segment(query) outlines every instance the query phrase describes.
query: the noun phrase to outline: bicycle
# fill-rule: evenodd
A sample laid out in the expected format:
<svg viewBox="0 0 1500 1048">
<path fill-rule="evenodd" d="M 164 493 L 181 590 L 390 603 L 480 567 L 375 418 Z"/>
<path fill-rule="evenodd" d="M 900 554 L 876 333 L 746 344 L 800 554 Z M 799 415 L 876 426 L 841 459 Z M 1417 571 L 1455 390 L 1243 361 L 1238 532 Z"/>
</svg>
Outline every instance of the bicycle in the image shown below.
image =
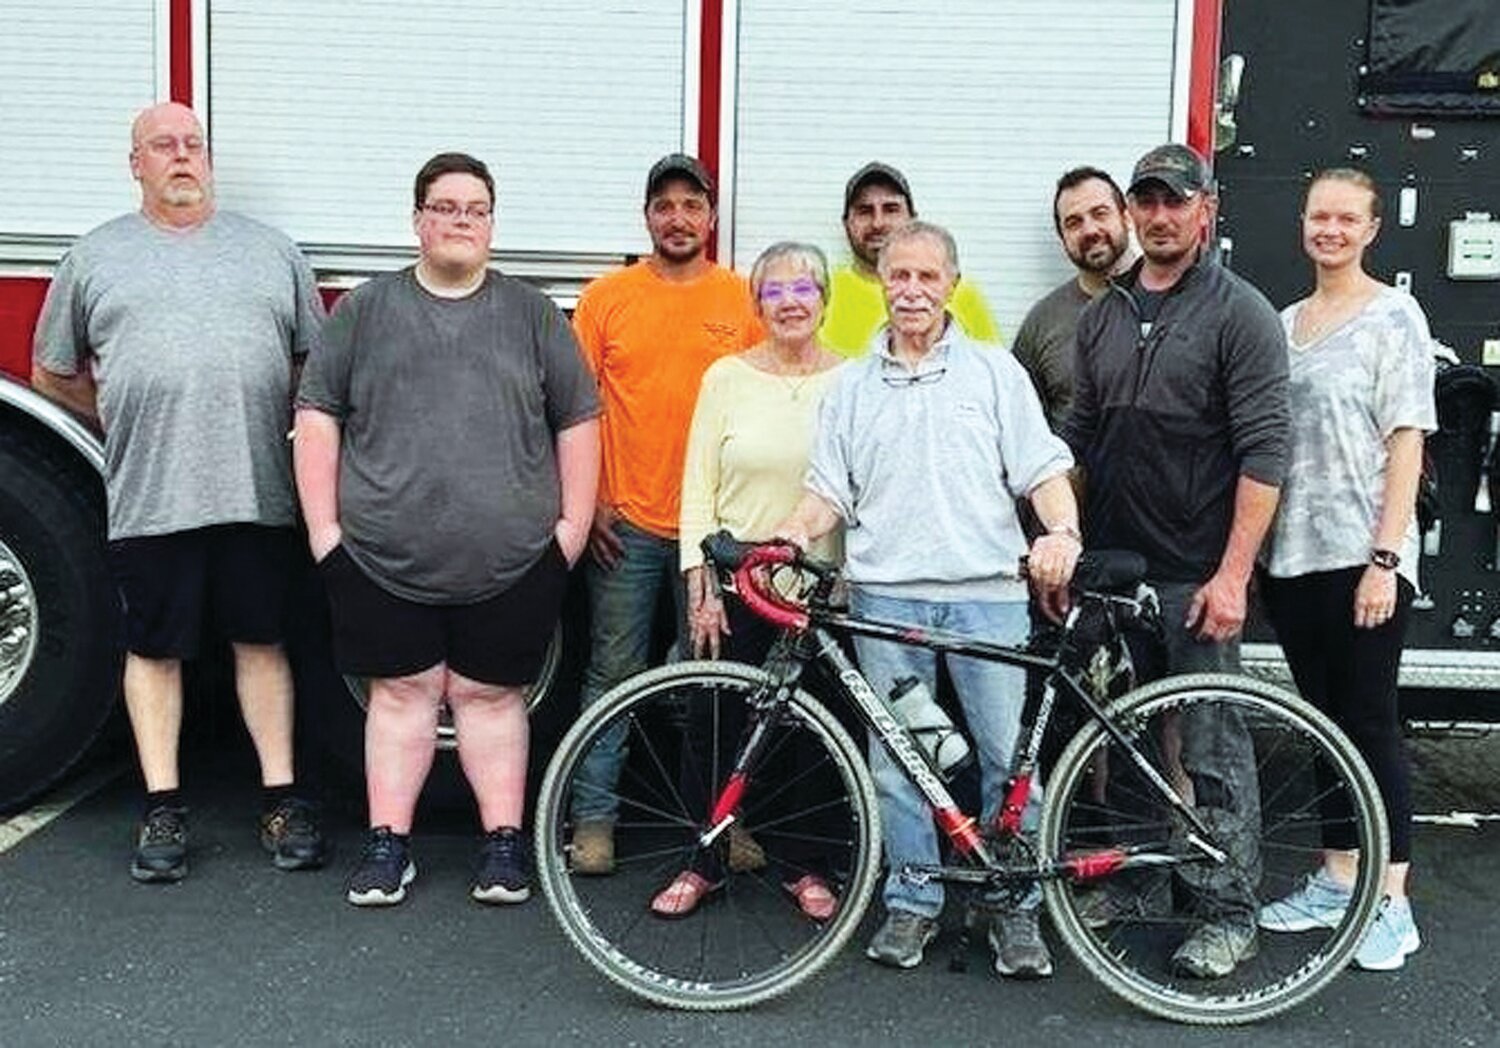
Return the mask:
<svg viewBox="0 0 1500 1048">
<path fill-rule="evenodd" d="M 983 906 L 1012 905 L 1039 883 L 1053 927 L 1079 963 L 1118 996 L 1151 1013 L 1180 1022 L 1221 1025 L 1262 1020 L 1310 998 L 1348 964 L 1379 904 L 1388 843 L 1383 807 L 1373 778 L 1352 744 L 1323 714 L 1283 688 L 1222 673 L 1169 677 L 1110 697 L 1110 685 L 1133 680 L 1127 635 L 1156 621 L 1155 593 L 1141 583 L 1145 561 L 1133 554 L 1085 554 L 1074 579 L 1074 598 L 1054 654 L 853 615 L 831 602 L 837 572 L 784 543 L 740 544 L 723 532 L 703 543 L 711 564 L 750 609 L 782 630 L 764 667 L 696 660 L 654 669 L 626 681 L 584 712 L 556 750 L 539 795 L 536 828 L 538 878 L 557 920 L 588 962 L 626 990 L 662 1005 L 691 1009 L 738 1009 L 786 992 L 823 968 L 856 932 L 882 868 L 875 788 L 861 750 L 827 707 L 798 686 L 808 665 L 824 666 L 836 692 L 924 794 L 955 858 L 951 864 L 898 871 L 965 887 L 982 901 L 969 907 L 965 930 Z M 1047 682 L 1025 723 L 996 825 L 982 826 L 958 809 L 939 766 L 843 652 L 834 630 L 1044 671 Z M 1191 930 L 1210 918 L 1227 884 L 1248 888 L 1260 904 L 1288 895 L 1317 864 L 1325 831 L 1351 831 L 1361 859 L 1351 904 L 1334 927 L 1258 936 L 1258 952 L 1221 979 L 1194 978 L 1174 969 L 1170 956 Z M 574 775 L 587 753 L 605 735 L 624 736 L 631 755 L 615 790 L 617 871 L 606 878 L 574 875 L 567 862 Z M 1244 790 L 1238 816 L 1211 779 L 1184 766 L 1184 739 L 1210 716 L 1253 746 L 1257 784 Z M 725 882 L 684 920 L 666 921 L 648 913 L 647 900 L 705 850 L 715 851 Z M 1023 815 L 1056 703 L 1069 696 L 1088 717 L 1056 760 L 1043 789 L 1039 828 L 1023 830 Z M 838 890 L 839 907 L 825 922 L 809 920 L 788 895 L 776 870 L 805 870 L 810 845 Z M 755 842 L 749 857 L 730 854 L 731 826 Z M 795 744 L 817 758 L 787 767 L 783 758 Z M 684 767 L 709 766 L 707 782 L 685 780 Z M 714 730 L 688 732 L 689 712 Z M 692 762 L 683 757 L 687 746 L 709 747 Z M 800 582 L 789 593 L 783 575 L 790 569 Z M 723 724 L 745 728 L 726 741 Z"/>
</svg>

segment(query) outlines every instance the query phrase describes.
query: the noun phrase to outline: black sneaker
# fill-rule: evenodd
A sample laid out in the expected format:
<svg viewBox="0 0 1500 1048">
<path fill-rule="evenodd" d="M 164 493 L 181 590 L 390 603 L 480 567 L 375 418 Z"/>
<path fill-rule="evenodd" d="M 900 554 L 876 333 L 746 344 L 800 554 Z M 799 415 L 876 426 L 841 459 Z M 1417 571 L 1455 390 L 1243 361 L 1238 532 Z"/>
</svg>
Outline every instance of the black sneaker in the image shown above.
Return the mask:
<svg viewBox="0 0 1500 1048">
<path fill-rule="evenodd" d="M 530 897 L 529 878 L 529 860 L 524 836 L 520 830 L 512 827 L 502 827 L 485 835 L 479 848 L 471 890 L 471 897 L 480 902 L 491 904 L 513 904 L 526 901 Z"/>
<path fill-rule="evenodd" d="M 181 881 L 188 872 L 186 857 L 187 853 L 186 808 L 159 806 L 148 811 L 138 828 L 131 870 L 132 879 L 142 883 Z"/>
<path fill-rule="evenodd" d="M 282 800 L 270 811 L 261 815 L 259 823 L 261 846 L 273 856 L 273 865 L 282 870 L 311 869 L 321 867 L 325 862 L 327 854 L 326 844 L 319 826 L 317 806 L 300 798 L 290 797 Z"/>
<path fill-rule="evenodd" d="M 393 833 L 388 826 L 380 826 L 369 831 L 359 863 L 348 879 L 346 897 L 349 902 L 357 906 L 387 906 L 399 904 L 404 900 L 407 887 L 416 876 L 416 867 L 411 859 L 408 839 Z"/>
</svg>

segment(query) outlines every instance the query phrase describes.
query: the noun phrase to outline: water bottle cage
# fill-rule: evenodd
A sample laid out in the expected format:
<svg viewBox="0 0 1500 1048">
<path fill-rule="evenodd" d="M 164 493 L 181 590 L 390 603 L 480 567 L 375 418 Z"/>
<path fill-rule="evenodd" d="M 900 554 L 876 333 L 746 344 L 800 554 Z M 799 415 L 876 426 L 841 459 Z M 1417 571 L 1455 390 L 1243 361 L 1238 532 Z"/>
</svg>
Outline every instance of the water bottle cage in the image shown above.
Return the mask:
<svg viewBox="0 0 1500 1048">
<path fill-rule="evenodd" d="M 953 725 L 907 728 L 927 756 L 932 767 L 946 783 L 974 762 L 974 751 L 961 731 Z M 945 766 L 939 755 L 943 753 L 950 740 L 956 740 L 965 747 L 964 755 Z"/>
</svg>

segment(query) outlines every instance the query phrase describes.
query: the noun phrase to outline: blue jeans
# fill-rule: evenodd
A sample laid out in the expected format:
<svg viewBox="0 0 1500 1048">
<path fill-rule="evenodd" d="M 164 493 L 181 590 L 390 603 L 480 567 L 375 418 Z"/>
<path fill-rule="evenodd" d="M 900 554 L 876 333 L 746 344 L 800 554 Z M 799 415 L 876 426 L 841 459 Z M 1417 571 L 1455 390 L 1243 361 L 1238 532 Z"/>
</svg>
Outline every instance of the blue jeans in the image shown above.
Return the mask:
<svg viewBox="0 0 1500 1048">
<path fill-rule="evenodd" d="M 941 861 L 937 833 L 927 800 L 872 733 L 869 742 L 869 761 L 877 789 L 888 872 L 883 898 L 888 910 L 902 910 L 933 918 L 943 909 L 944 893 L 941 883 L 913 884 L 899 873 L 904 864 L 934 865 Z M 984 821 L 988 824 L 997 816 L 1019 733 L 1027 683 L 1023 669 L 956 655 L 947 664 L 979 758 Z M 970 634 L 995 643 L 1021 644 L 1029 634 L 1027 602 L 933 602 L 872 595 L 855 588 L 851 594 L 852 610 L 856 615 Z M 854 638 L 861 670 L 877 693 L 887 697 L 898 677 L 914 676 L 935 693 L 937 685 L 937 653 L 918 647 L 863 637 Z M 1039 796 L 1034 792 L 1026 814 L 1033 822 Z"/>
<path fill-rule="evenodd" d="M 584 677 L 580 703 L 585 709 L 616 685 L 647 668 L 652 630 L 663 587 L 672 588 L 677 629 L 680 636 L 684 595 L 677 542 L 635 527 L 622 519 L 616 522 L 615 530 L 625 550 L 619 565 L 608 571 L 590 557 L 587 569 L 591 615 L 589 660 Z M 581 762 L 575 779 L 572 809 L 574 820 L 597 819 L 614 821 L 618 807 L 617 785 L 627 756 L 624 721 L 603 735 Z"/>
</svg>

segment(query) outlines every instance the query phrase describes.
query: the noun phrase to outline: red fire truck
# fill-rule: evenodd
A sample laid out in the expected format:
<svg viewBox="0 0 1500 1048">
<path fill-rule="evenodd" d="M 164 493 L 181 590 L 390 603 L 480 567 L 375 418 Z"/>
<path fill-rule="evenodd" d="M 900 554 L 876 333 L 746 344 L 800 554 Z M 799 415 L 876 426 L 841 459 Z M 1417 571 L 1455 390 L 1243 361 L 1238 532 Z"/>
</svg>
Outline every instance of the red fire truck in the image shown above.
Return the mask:
<svg viewBox="0 0 1500 1048">
<path fill-rule="evenodd" d="M 655 157 L 677 149 L 701 155 L 721 181 L 717 258 L 742 266 L 770 241 L 794 236 L 843 252 L 839 209 L 844 178 L 870 158 L 897 164 L 910 176 L 920 213 L 956 230 L 965 272 L 984 289 L 1005 331 L 1014 331 L 1029 303 L 1068 274 L 1051 226 L 1052 180 L 1066 168 L 1088 162 L 1124 175 L 1140 152 L 1170 138 L 1216 153 L 1222 196 L 1219 248 L 1279 305 L 1307 290 L 1295 229 L 1300 187 L 1315 167 L 1360 163 L 1387 186 L 1387 225 L 1374 259 L 1381 276 L 1408 285 L 1428 309 L 1436 336 L 1473 364 L 1500 364 L 1500 315 L 1488 255 L 1500 206 L 1495 102 L 1500 98 L 1500 20 L 1486 0 L 1390 0 L 1292 5 L 1260 0 L 951 0 L 941 5 L 844 0 L 641 0 L 637 2 L 461 0 L 435 7 L 387 0 L 10 0 L 0 50 L 0 405 L 0 809 L 15 808 L 64 773 L 102 728 L 118 696 L 117 602 L 103 562 L 102 456 L 95 434 L 29 390 L 30 342 L 51 269 L 77 235 L 138 203 L 125 161 L 134 111 L 166 97 L 195 105 L 211 137 L 220 203 L 283 228 L 304 247 L 330 296 L 372 273 L 408 264 L 413 255 L 405 195 L 412 173 L 432 152 L 458 147 L 488 160 L 499 177 L 496 265 L 536 282 L 567 307 L 586 280 L 648 249 L 639 210 L 642 176 Z M 1468 689 L 1471 698 L 1500 682 L 1500 576 L 1496 576 L 1496 512 L 1487 499 L 1485 425 L 1451 442 L 1439 465 L 1443 525 L 1424 562 L 1425 593 L 1402 674 L 1410 688 Z M 332 673 L 316 614 L 292 644 L 305 720 L 333 748 L 358 753 L 361 688 Z M 1281 675 L 1279 652 L 1260 632 L 1246 650 L 1252 671 Z"/>
</svg>

